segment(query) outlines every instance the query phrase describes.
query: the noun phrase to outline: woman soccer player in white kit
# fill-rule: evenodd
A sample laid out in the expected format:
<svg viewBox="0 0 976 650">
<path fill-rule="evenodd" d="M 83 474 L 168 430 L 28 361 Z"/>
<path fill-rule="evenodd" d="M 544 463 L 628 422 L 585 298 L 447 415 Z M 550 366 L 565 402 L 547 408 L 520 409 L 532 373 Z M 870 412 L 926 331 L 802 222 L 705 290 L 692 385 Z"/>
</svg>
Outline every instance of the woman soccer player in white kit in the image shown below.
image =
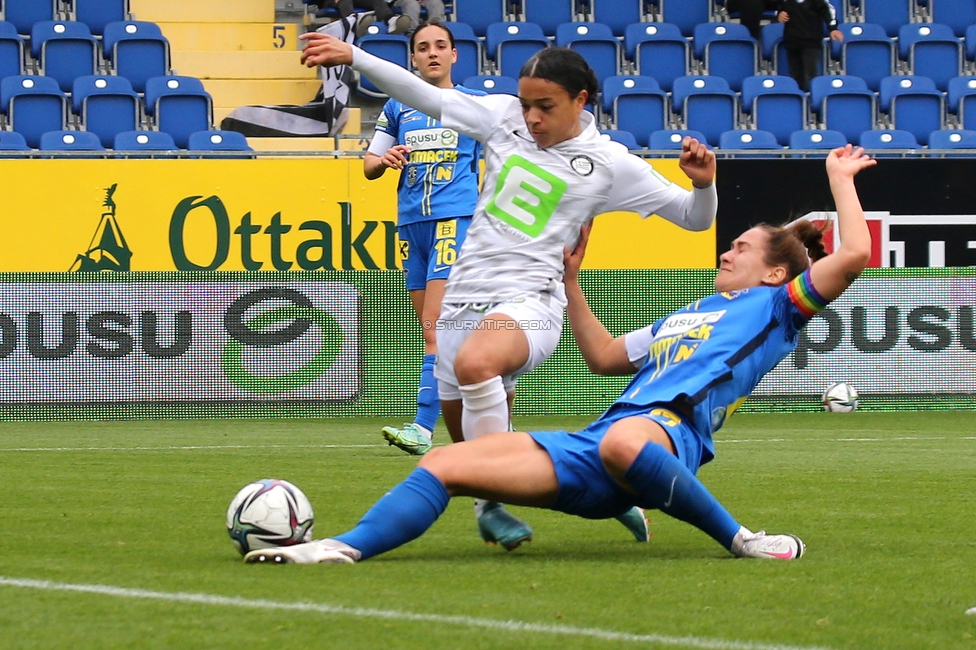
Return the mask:
<svg viewBox="0 0 976 650">
<path fill-rule="evenodd" d="M 565 48 L 552 47 L 538 52 L 521 69 L 518 97 L 503 95 L 473 96 L 451 89 L 434 88 L 407 71 L 333 37 L 313 32 L 300 36 L 307 41 L 301 58 L 307 66 L 350 64 L 386 94 L 485 144 L 485 172 L 483 185 L 467 236 L 447 283 L 437 327 L 438 356 L 435 370 L 445 422 L 454 441 L 473 440 L 484 434 L 510 429 L 510 398 L 518 377 L 539 365 L 553 353 L 561 334 L 565 302 L 563 250 L 575 247 L 582 226 L 604 211 L 631 211 L 643 216 L 657 214 L 690 231 L 709 229 L 717 212 L 714 153 L 693 138 L 684 139 L 679 165 L 696 189 L 690 192 L 664 179 L 644 160 L 627 152 L 624 146 L 602 139 L 593 116 L 583 109 L 597 97 L 597 78 L 580 54 Z M 531 539 L 532 529 L 494 502 L 475 501 L 479 530 L 485 542 L 502 544 L 508 551 Z M 649 534 L 642 510 L 636 509 L 617 518 L 644 542 Z"/>
</svg>

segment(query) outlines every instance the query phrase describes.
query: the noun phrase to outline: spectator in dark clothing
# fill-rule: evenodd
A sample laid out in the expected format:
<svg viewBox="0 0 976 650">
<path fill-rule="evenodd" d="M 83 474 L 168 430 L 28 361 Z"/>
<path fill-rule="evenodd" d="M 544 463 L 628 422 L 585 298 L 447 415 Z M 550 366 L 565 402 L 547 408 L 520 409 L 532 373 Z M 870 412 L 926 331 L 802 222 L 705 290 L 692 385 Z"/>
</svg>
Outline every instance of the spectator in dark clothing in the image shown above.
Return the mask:
<svg viewBox="0 0 976 650">
<path fill-rule="evenodd" d="M 438 18 L 443 21 L 445 13 L 443 0 L 321 0 L 318 4 L 322 7 L 327 8 L 337 7 L 342 18 L 349 16 L 357 8 L 372 11 L 373 15 L 366 14 L 357 24 L 357 38 L 365 33 L 366 28 L 375 21 L 385 22 L 389 33 L 396 34 L 412 34 L 419 24 L 421 19 L 421 1 L 425 3 L 428 13 L 428 19 Z M 402 11 L 401 15 L 394 14 L 393 6 L 397 7 Z"/>
<path fill-rule="evenodd" d="M 831 40 L 843 41 L 843 35 L 837 28 L 838 22 L 836 11 L 828 0 L 781 0 L 779 6 L 778 21 L 784 24 L 783 45 L 786 49 L 790 76 L 796 80 L 802 90 L 809 91 L 810 80 L 819 74 L 819 67 L 823 50 L 824 25 L 827 25 Z"/>
<path fill-rule="evenodd" d="M 764 12 L 776 10 L 780 0 L 726 0 L 726 8 L 729 13 L 739 12 L 739 22 L 747 27 L 750 33 L 757 41 L 761 39 L 761 20 Z"/>
</svg>

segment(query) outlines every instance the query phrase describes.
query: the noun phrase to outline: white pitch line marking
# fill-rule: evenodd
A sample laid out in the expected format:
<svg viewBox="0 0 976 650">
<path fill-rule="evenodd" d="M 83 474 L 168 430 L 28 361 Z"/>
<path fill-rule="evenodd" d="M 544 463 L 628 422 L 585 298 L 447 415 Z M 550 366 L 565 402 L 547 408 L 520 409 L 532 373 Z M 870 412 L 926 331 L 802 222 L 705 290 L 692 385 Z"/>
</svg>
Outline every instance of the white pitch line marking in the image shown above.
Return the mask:
<svg viewBox="0 0 976 650">
<path fill-rule="evenodd" d="M 144 446 L 122 447 L 59 447 L 45 448 L 41 447 L 29 448 L 0 448 L 0 452 L 42 452 L 46 451 L 69 452 L 94 451 L 170 451 L 203 450 L 244 449 L 287 449 L 310 448 L 320 449 L 331 448 L 365 448 L 380 447 L 384 445 L 377 444 L 327 444 L 305 445 L 198 445 L 176 446 Z"/>
<path fill-rule="evenodd" d="M 653 634 L 635 634 L 602 629 L 496 620 L 470 617 L 427 614 L 365 608 L 357 608 L 306 602 L 287 602 L 180 592 L 165 592 L 91 584 L 76 584 L 27 579 L 0 577 L 0 586 L 42 590 L 87 593 L 123 598 L 152 600 L 254 609 L 299 611 L 335 615 L 417 622 L 427 622 L 512 632 L 527 632 L 574 637 L 586 637 L 604 640 L 654 644 L 709 650 L 828 650 L 824 647 L 771 644 L 690 637 L 677 637 Z"/>
</svg>

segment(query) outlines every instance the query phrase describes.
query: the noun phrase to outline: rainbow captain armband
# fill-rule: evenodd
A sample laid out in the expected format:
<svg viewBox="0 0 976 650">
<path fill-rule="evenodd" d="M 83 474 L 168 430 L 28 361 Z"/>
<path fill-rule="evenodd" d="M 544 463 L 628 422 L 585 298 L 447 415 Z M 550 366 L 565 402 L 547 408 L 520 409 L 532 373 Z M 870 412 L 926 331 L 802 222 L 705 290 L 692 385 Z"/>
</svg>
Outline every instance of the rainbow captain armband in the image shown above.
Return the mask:
<svg viewBox="0 0 976 650">
<path fill-rule="evenodd" d="M 796 307 L 805 317 L 810 318 L 826 307 L 828 301 L 822 297 L 812 284 L 810 268 L 787 284 L 787 291 L 791 300 Z"/>
</svg>

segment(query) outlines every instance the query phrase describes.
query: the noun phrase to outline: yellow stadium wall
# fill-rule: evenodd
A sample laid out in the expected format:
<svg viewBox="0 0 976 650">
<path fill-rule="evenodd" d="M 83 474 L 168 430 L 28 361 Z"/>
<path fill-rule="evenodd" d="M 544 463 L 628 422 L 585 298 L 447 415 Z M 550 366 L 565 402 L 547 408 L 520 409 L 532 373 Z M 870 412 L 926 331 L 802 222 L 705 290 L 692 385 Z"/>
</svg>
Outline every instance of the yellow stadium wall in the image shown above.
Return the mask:
<svg viewBox="0 0 976 650">
<path fill-rule="evenodd" d="M 94 246 L 93 237 L 102 219 L 107 188 L 114 187 L 115 220 L 131 255 L 128 271 L 250 270 L 285 271 L 332 269 L 392 269 L 400 267 L 396 229 L 396 173 L 370 183 L 363 178 L 361 159 L 278 158 L 235 160 L 196 159 L 94 160 L 0 160 L 4 238 L 0 239 L 0 272 L 67 271 Z M 611 213 L 598 217 L 585 266 L 596 269 L 683 268 L 714 267 L 715 228 L 703 233 L 689 233 L 659 218 L 641 219 L 634 214 Z M 689 182 L 674 160 L 657 160 L 654 166 L 663 176 L 687 187 Z"/>
</svg>

